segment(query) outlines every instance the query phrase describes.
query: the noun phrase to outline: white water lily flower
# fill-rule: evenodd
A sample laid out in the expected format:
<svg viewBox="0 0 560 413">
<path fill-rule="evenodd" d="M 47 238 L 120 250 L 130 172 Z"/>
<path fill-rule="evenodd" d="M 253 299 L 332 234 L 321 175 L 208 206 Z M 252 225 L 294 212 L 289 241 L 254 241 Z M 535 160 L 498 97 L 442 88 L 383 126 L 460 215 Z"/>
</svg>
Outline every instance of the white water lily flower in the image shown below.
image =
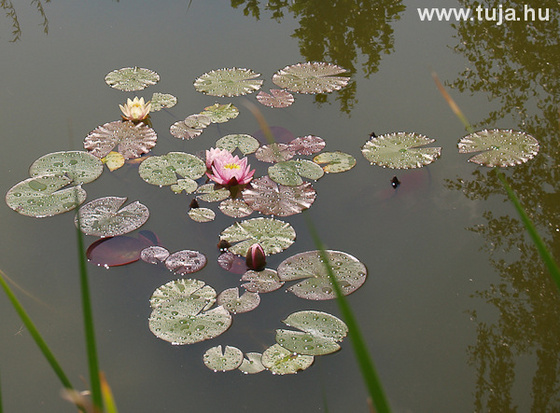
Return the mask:
<svg viewBox="0 0 560 413">
<path fill-rule="evenodd" d="M 128 97 L 126 105 L 118 105 L 123 113 L 123 117 L 124 119 L 136 122 L 144 120 L 149 114 L 151 109 L 151 104 L 149 100 L 146 104 L 144 101 L 144 98 L 135 97 L 133 101 Z"/>
</svg>

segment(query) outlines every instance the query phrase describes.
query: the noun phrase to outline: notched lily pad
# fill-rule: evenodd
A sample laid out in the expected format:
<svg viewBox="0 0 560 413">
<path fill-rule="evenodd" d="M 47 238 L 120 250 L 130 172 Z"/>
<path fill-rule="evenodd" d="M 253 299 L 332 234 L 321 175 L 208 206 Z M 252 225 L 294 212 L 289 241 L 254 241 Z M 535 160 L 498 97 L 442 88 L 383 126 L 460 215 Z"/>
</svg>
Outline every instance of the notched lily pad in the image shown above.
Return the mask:
<svg viewBox="0 0 560 413">
<path fill-rule="evenodd" d="M 185 140 L 189 140 L 194 138 L 203 133 L 203 129 L 197 129 L 189 126 L 183 121 L 176 121 L 170 128 L 170 134 L 176 138 Z"/>
<path fill-rule="evenodd" d="M 530 135 L 517 131 L 493 129 L 495 130 L 483 130 L 463 137 L 458 144 L 459 153 L 465 153 L 482 152 L 468 159 L 470 161 L 482 165 L 490 167 L 505 167 L 512 166 L 524 163 L 536 156 L 539 150 L 539 144 L 537 140 Z"/>
<path fill-rule="evenodd" d="M 84 141 L 84 148 L 93 155 L 99 158 L 103 158 L 116 148 L 116 151 L 123 155 L 125 159 L 131 159 L 139 157 L 143 154 L 148 152 L 156 145 L 157 139 L 157 135 L 155 131 L 142 123 L 135 124 L 129 121 L 115 121 L 99 126 L 87 135 Z"/>
<path fill-rule="evenodd" d="M 256 73 L 251 70 L 242 68 L 229 68 L 214 70 L 204 74 L 195 80 L 194 86 L 197 91 L 209 95 L 223 97 L 225 96 L 230 97 L 243 95 L 254 92 L 260 88 L 263 82 L 262 80 L 255 80 L 260 74 Z"/>
<path fill-rule="evenodd" d="M 239 115 L 239 110 L 235 106 L 230 103 L 228 104 L 216 104 L 206 107 L 200 114 L 210 117 L 212 123 L 223 123 L 235 118 Z"/>
<path fill-rule="evenodd" d="M 282 88 L 294 92 L 311 94 L 326 93 L 341 89 L 347 85 L 349 81 L 349 77 L 335 76 L 346 72 L 346 70 L 337 65 L 321 62 L 308 62 L 287 66 L 273 75 L 272 82 Z"/>
<path fill-rule="evenodd" d="M 294 242 L 296 234 L 291 225 L 282 221 L 271 218 L 255 218 L 236 223 L 222 231 L 219 238 L 233 244 L 228 251 L 238 255 L 245 256 L 249 248 L 255 243 L 259 243 L 267 255 L 279 253 L 290 246 Z"/>
<path fill-rule="evenodd" d="M 82 151 L 62 151 L 45 155 L 36 160 L 31 166 L 29 170 L 30 177 L 34 177 L 42 175 L 65 175 L 71 179 L 74 184 L 83 184 L 91 182 L 98 178 L 103 171 L 103 164 L 99 158 L 89 153 Z"/>
<path fill-rule="evenodd" d="M 275 182 L 282 185 L 291 186 L 298 186 L 303 184 L 303 177 L 310 179 L 316 180 L 320 178 L 324 175 L 324 169 L 312 161 L 301 159 L 296 160 L 291 160 L 277 163 L 268 168 L 268 173 L 270 178 Z"/>
<path fill-rule="evenodd" d="M 84 234 L 102 237 L 110 237 L 125 234 L 140 228 L 149 218 L 149 211 L 146 206 L 137 201 L 132 203 L 121 209 L 127 198 L 125 197 L 103 197 L 89 202 L 80 208 L 75 218 L 75 223 Z"/>
<path fill-rule="evenodd" d="M 431 163 L 437 159 L 441 154 L 441 147 L 420 147 L 436 141 L 421 134 L 413 133 L 397 132 L 373 137 L 362 146 L 362 155 L 372 164 L 395 169 L 409 169 L 422 167 Z"/>
<path fill-rule="evenodd" d="M 164 263 L 167 268 L 177 274 L 185 275 L 199 271 L 206 266 L 207 260 L 205 255 L 197 251 L 187 250 L 181 250 L 168 256 Z"/>
<path fill-rule="evenodd" d="M 259 141 L 250 135 L 246 134 L 231 134 L 223 137 L 219 139 L 216 143 L 216 148 L 224 149 L 229 151 L 233 153 L 237 148 L 245 155 L 247 155 L 256 152 L 260 145 Z"/>
<path fill-rule="evenodd" d="M 269 145 L 263 145 L 256 151 L 255 155 L 257 159 L 263 162 L 273 163 L 290 160 L 294 155 L 292 148 L 289 145 L 280 143 L 273 143 Z"/>
<path fill-rule="evenodd" d="M 142 251 L 146 249 L 148 246 L 152 246 L 155 241 L 143 236 L 141 230 L 137 237 L 123 235 L 112 237 L 101 238 L 91 244 L 86 251 L 86 256 L 89 262 L 98 266 L 103 266 L 107 268 L 117 266 L 126 265 L 137 261 L 140 259 Z"/>
<path fill-rule="evenodd" d="M 164 108 L 171 108 L 177 104 L 177 98 L 170 94 L 165 94 L 156 92 L 155 94 L 154 92 L 150 101 L 151 105 L 151 112 L 158 111 Z"/>
<path fill-rule="evenodd" d="M 237 368 L 245 374 L 256 374 L 266 369 L 262 364 L 262 354 L 255 352 L 250 352 L 245 354 L 242 364 Z"/>
<path fill-rule="evenodd" d="M 321 300 L 334 299 L 336 295 L 331 284 L 328 273 L 319 251 L 310 251 L 298 254 L 286 259 L 279 265 L 277 270 L 279 277 L 282 281 L 292 281 L 304 279 L 287 290 L 302 298 L 313 300 Z M 344 295 L 348 295 L 356 290 L 365 282 L 367 275 L 367 269 L 359 260 L 347 253 L 336 251 L 326 251 L 327 256 L 333 272 Z"/>
<path fill-rule="evenodd" d="M 145 262 L 152 264 L 157 264 L 160 262 L 164 262 L 170 254 L 166 248 L 159 246 L 150 246 L 143 249 L 140 254 L 140 259 Z"/>
<path fill-rule="evenodd" d="M 294 153 L 300 155 L 311 155 L 315 153 L 320 152 L 326 145 L 325 141 L 321 138 L 317 136 L 311 135 L 306 135 L 308 136 L 299 137 L 289 142 L 289 146 Z"/>
<path fill-rule="evenodd" d="M 284 108 L 289 106 L 293 104 L 294 100 L 294 96 L 286 90 L 278 89 L 270 89 L 270 94 L 263 91 L 261 91 L 257 94 L 256 98 L 258 102 L 266 106 L 274 108 Z"/>
<path fill-rule="evenodd" d="M 238 349 L 236 347 L 226 346 L 224 351 L 222 351 L 222 346 L 218 345 L 207 350 L 203 356 L 203 362 L 207 367 L 215 372 L 220 371 L 224 372 L 234 370 L 241 366 L 243 359 L 243 353 Z"/>
<path fill-rule="evenodd" d="M 160 79 L 159 75 L 155 72 L 149 69 L 134 67 L 125 67 L 108 73 L 105 77 L 105 82 L 113 88 L 124 91 L 137 91 L 145 89 L 148 86 L 156 84 Z"/>
<path fill-rule="evenodd" d="M 194 180 L 200 178 L 206 171 L 206 164 L 200 159 L 193 155 L 181 152 L 171 152 L 167 154 L 159 156 L 153 156 L 145 160 L 139 167 L 139 174 L 142 179 L 147 182 L 154 185 L 165 186 L 179 183 L 177 176 Z"/>
<path fill-rule="evenodd" d="M 210 309 L 214 304 L 216 300 L 216 293 L 214 289 L 200 280 L 192 279 L 178 279 L 169 282 L 157 288 L 152 295 L 150 299 L 150 304 L 153 309 L 170 302 L 184 303 L 184 306 L 191 312 L 196 312 Z"/>
<path fill-rule="evenodd" d="M 51 216 L 72 210 L 85 201 L 87 196 L 86 191 L 82 189 L 80 185 L 71 187 L 63 188 L 72 183 L 71 179 L 65 176 L 55 175 L 43 175 L 29 178 L 13 186 L 6 194 L 6 202 L 9 207 L 20 214 L 39 218 Z"/>
<path fill-rule="evenodd" d="M 219 294 L 217 298 L 217 303 L 233 314 L 244 313 L 254 310 L 260 303 L 260 297 L 258 293 L 245 291 L 240 297 L 239 294 L 239 290 L 236 286 L 235 288 L 226 289 Z"/>
<path fill-rule="evenodd" d="M 322 166 L 323 170 L 328 173 L 338 173 L 347 171 L 353 168 L 356 163 L 356 159 L 352 156 L 348 154 L 341 152 L 338 151 L 334 152 L 325 152 L 318 155 L 313 158 L 313 162 L 320 164 L 326 164 Z"/>
<path fill-rule="evenodd" d="M 284 285 L 284 282 L 280 280 L 276 271 L 271 269 L 265 269 L 261 271 L 257 271 L 249 270 L 242 276 L 241 281 L 246 281 L 246 283 L 241 285 L 248 291 L 258 293 L 266 293 L 278 290 L 280 288 Z"/>
<path fill-rule="evenodd" d="M 216 216 L 214 211 L 208 208 L 201 207 L 195 208 L 190 209 L 187 213 L 190 218 L 194 221 L 202 223 L 209 222 L 213 221 Z"/>
<path fill-rule="evenodd" d="M 288 350 L 278 344 L 275 344 L 268 348 L 262 355 L 262 359 L 261 359 L 263 366 L 274 374 L 282 375 L 289 374 L 294 374 L 301 370 L 304 370 L 311 366 L 314 360 L 314 357 L 309 355 L 301 355 Z"/>
<path fill-rule="evenodd" d="M 219 202 L 224 200 L 228 198 L 231 194 L 229 190 L 225 188 L 216 186 L 215 184 L 206 184 L 199 187 L 196 192 L 197 198 L 203 201 L 208 202 Z"/>
<path fill-rule="evenodd" d="M 252 214 L 253 210 L 244 200 L 238 199 L 226 199 L 220 203 L 218 207 L 223 214 L 235 218 L 240 218 L 248 216 Z"/>
</svg>

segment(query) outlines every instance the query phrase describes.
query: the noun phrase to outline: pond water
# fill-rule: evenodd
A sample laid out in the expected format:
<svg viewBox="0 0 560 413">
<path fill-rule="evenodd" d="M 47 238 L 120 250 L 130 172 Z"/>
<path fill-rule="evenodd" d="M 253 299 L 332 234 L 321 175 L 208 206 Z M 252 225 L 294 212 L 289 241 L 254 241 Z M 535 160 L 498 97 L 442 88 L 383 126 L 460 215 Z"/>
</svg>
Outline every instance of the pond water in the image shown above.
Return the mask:
<svg viewBox="0 0 560 413">
<path fill-rule="evenodd" d="M 312 134 L 325 138 L 328 150 L 353 154 L 358 164 L 348 172 L 326 176 L 314 184 L 318 197 L 308 212 L 328 248 L 351 253 L 368 267 L 367 283 L 349 297 L 394 412 L 559 411 L 560 297 L 491 169 L 466 162 L 468 156 L 457 153 L 457 141 L 467 133 L 436 88 L 430 72 L 434 70 L 469 120 L 479 128 L 522 129 L 539 140 L 542 149 L 536 159 L 504 171 L 553 254 L 560 258 L 558 178 L 560 155 L 558 148 L 560 90 L 559 5 L 556 1 L 508 3 L 521 14 L 525 6 L 549 10 L 549 21 L 426 22 L 419 18 L 417 1 L 256 1 L 206 2 L 129 0 L 93 2 L 41 1 L 6 5 L 0 20 L 0 118 L 3 124 L 0 185 L 3 192 L 27 177 L 30 164 L 45 153 L 82 149 L 84 137 L 97 126 L 120 118 L 118 104 L 135 95 L 108 88 L 103 79 L 112 70 L 129 66 L 147 67 L 161 74 L 160 83 L 136 94 L 149 99 L 153 92 L 170 93 L 179 98 L 176 107 L 151 115 L 159 139 L 153 154 L 182 151 L 194 154 L 211 146 L 224 134 L 256 132 L 260 126 L 239 98 L 216 98 L 196 92 L 191 83 L 203 73 L 226 67 L 246 67 L 262 74 L 267 91 L 273 73 L 291 63 L 325 60 L 349 69 L 352 81 L 346 89 L 326 96 L 299 95 L 289 109 L 260 109 L 270 125 L 286 128 L 297 137 Z M 367 394 L 348 337 L 338 353 L 317 358 L 312 367 L 295 375 L 215 373 L 203 366 L 202 353 L 216 345 L 234 345 L 245 351 L 262 351 L 274 343 L 275 331 L 292 311 L 315 309 L 341 316 L 334 301 L 308 301 L 280 291 L 264 295 L 257 310 L 234 317 L 232 328 L 215 339 L 187 346 L 174 346 L 155 337 L 148 328 L 149 298 L 156 287 L 178 277 L 165 269 L 139 262 L 110 270 L 90 265 L 89 270 L 100 362 L 122 411 L 261 412 L 367 412 Z M 39 220 L 17 214 L 3 203 L 0 207 L 0 267 L 21 289 L 15 290 L 76 387 L 86 389 L 87 365 L 83 335 L 73 212 Z M 149 206 L 152 215 L 144 227 L 156 233 L 168 250 L 193 249 L 208 255 L 208 266 L 194 276 L 221 290 L 239 285 L 239 277 L 221 269 L 216 262 L 218 234 L 236 220 L 219 214 L 214 222 L 199 225 L 185 216 L 191 197 L 143 183 L 133 166 L 110 173 L 107 169 L 98 180 L 86 186 L 89 200 L 104 196 L 125 196 Z M 6 298 L 1 298 L 0 366 L 2 401 L 6 412 L 70 412 L 76 410 L 59 396 L 60 385 Z M 371 135 L 398 131 L 416 132 L 432 137 L 443 150 L 440 160 L 420 170 L 396 172 L 368 164 L 359 150 Z M 181 142 L 169 134 L 169 125 L 216 102 L 233 102 L 242 112 L 234 121 L 211 126 L 195 140 Z M 297 231 L 297 240 L 288 250 L 269 259 L 270 268 L 295 253 L 315 249 L 301 214 L 284 219 Z M 396 191 L 390 185 L 395 174 L 402 183 Z M 446 7 L 449 2 L 433 1 L 429 7 Z M 497 9 L 498 3 L 483 1 L 482 6 Z"/>
</svg>

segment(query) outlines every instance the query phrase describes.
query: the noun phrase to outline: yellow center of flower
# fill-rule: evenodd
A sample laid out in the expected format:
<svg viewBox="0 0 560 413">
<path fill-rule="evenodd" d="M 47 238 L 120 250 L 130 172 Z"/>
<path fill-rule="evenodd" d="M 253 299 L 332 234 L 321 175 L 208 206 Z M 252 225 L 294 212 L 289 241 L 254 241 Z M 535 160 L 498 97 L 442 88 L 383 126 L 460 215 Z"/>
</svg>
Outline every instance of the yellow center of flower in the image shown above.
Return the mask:
<svg viewBox="0 0 560 413">
<path fill-rule="evenodd" d="M 240 166 L 238 164 L 234 163 L 229 163 L 224 165 L 224 168 L 229 169 L 240 169 Z"/>
</svg>

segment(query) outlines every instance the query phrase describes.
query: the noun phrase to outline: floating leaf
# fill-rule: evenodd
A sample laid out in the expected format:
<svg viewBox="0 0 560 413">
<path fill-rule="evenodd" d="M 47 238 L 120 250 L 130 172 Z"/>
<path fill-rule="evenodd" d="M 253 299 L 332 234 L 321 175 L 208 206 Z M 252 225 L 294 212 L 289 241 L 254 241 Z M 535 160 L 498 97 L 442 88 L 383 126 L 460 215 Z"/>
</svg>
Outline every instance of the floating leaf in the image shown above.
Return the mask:
<svg viewBox="0 0 560 413">
<path fill-rule="evenodd" d="M 294 230 L 289 224 L 282 221 L 271 218 L 256 218 L 237 222 L 220 233 L 220 239 L 228 242 L 231 244 L 238 243 L 229 247 L 229 251 L 238 255 L 245 256 L 249 248 L 255 243 L 259 243 L 267 255 L 279 253 L 290 246 L 294 242 L 296 234 Z"/>
<path fill-rule="evenodd" d="M 30 177 L 34 177 L 42 175 L 65 175 L 72 180 L 73 184 L 83 184 L 91 182 L 98 178 L 103 171 L 103 164 L 100 159 L 87 152 L 81 151 L 63 151 L 45 155 L 36 160 L 31 166 L 29 170 Z"/>
<path fill-rule="evenodd" d="M 240 257 L 230 252 L 224 252 L 218 256 L 217 260 L 220 267 L 226 270 L 235 274 L 244 274 L 248 270 L 245 257 Z"/>
<path fill-rule="evenodd" d="M 212 123 L 222 123 L 226 122 L 231 119 L 236 118 L 239 114 L 238 109 L 230 103 L 228 104 L 216 104 L 206 107 L 204 111 L 200 113 L 207 116 L 211 119 Z"/>
<path fill-rule="evenodd" d="M 223 137 L 219 139 L 216 143 L 216 148 L 224 149 L 229 151 L 233 153 L 237 147 L 244 155 L 247 155 L 256 152 L 260 145 L 259 141 L 250 135 L 246 134 L 231 134 Z"/>
<path fill-rule="evenodd" d="M 298 332 L 289 330 L 281 329 L 276 330 L 276 339 L 277 343 L 289 350 L 299 354 L 316 355 L 323 355 L 332 353 L 339 350 L 340 347 L 337 341 L 341 341 L 348 334 L 348 328 L 344 322 L 331 314 L 311 310 L 292 313 L 287 319 L 283 321 L 286 325 L 303 330 Z"/>
<path fill-rule="evenodd" d="M 462 138 L 458 144 L 459 153 L 465 153 L 482 152 L 468 159 L 470 161 L 482 165 L 490 167 L 503 167 L 512 166 L 524 163 L 536 156 L 539 150 L 539 144 L 537 140 L 530 135 L 517 131 L 493 129 L 495 130 L 484 130 L 470 134 Z"/>
<path fill-rule="evenodd" d="M 321 138 L 317 136 L 312 135 L 308 135 L 303 137 L 299 137 L 289 142 L 290 147 L 292 152 L 299 155 L 311 155 L 315 153 L 320 152 L 326 145 L 325 141 Z"/>
<path fill-rule="evenodd" d="M 317 194 L 310 183 L 304 183 L 298 186 L 289 186 L 279 185 L 272 181 L 267 175 L 260 178 L 253 180 L 250 187 L 246 188 L 242 193 L 244 201 L 253 209 L 267 215 L 286 216 L 297 214 L 310 207 L 313 203 Z"/>
<path fill-rule="evenodd" d="M 197 198 L 203 201 L 208 202 L 218 202 L 222 201 L 226 199 L 231 195 L 229 190 L 225 188 L 216 186 L 215 184 L 206 184 L 200 186 L 196 192 Z"/>
<path fill-rule="evenodd" d="M 319 251 L 310 251 L 297 254 L 285 260 L 279 265 L 277 270 L 280 279 L 283 281 L 305 280 L 288 288 L 287 290 L 302 298 L 313 300 L 321 300 L 334 299 L 336 295 L 333 289 L 327 272 Z M 344 295 L 348 295 L 356 290 L 365 282 L 367 275 L 367 269 L 358 259 L 346 253 L 337 251 L 326 251 L 333 272 Z"/>
<path fill-rule="evenodd" d="M 214 70 L 204 74 L 195 80 L 194 86 L 197 91 L 209 95 L 223 97 L 225 96 L 230 97 L 243 95 L 254 92 L 260 88 L 263 82 L 262 80 L 253 80 L 260 75 L 248 69 L 237 68 L 224 69 Z"/>
<path fill-rule="evenodd" d="M 137 91 L 145 89 L 148 86 L 156 84 L 160 79 L 159 75 L 155 72 L 149 69 L 134 67 L 125 67 L 108 73 L 105 77 L 105 82 L 110 86 L 116 89 L 124 91 Z"/>
<path fill-rule="evenodd" d="M 243 313 L 251 311 L 257 307 L 260 303 L 260 297 L 258 293 L 245 291 L 240 297 L 239 294 L 239 289 L 235 287 L 223 291 L 218 295 L 217 300 L 218 305 L 222 305 L 228 311 L 233 314 Z"/>
<path fill-rule="evenodd" d="M 262 353 L 250 352 L 245 354 L 242 364 L 237 368 L 245 374 L 256 374 L 266 369 L 262 364 Z"/>
<path fill-rule="evenodd" d="M 313 158 L 313 162 L 320 164 L 326 164 L 322 167 L 325 172 L 330 173 L 338 173 L 347 171 L 353 168 L 356 163 L 356 159 L 352 156 L 348 154 L 341 152 L 338 151 L 334 152 L 325 152 L 318 155 Z"/>
<path fill-rule="evenodd" d="M 86 256 L 89 262 L 95 265 L 107 267 L 121 266 L 135 262 L 139 260 L 143 250 L 152 245 L 152 241 L 140 233 L 137 238 L 123 235 L 112 237 L 102 238 L 92 243 L 86 251 Z"/>
<path fill-rule="evenodd" d="M 177 104 L 177 98 L 170 94 L 164 94 L 155 92 L 157 93 L 153 93 L 152 97 L 150 101 L 151 105 L 151 112 L 158 111 L 164 108 L 171 108 Z"/>
<path fill-rule="evenodd" d="M 198 129 L 203 129 L 210 125 L 212 121 L 211 117 L 201 114 L 194 114 L 187 117 L 186 117 L 184 121 L 187 126 L 191 128 Z"/>
<path fill-rule="evenodd" d="M 186 250 L 181 250 L 168 256 L 164 263 L 167 268 L 177 274 L 183 275 L 193 273 L 199 271 L 206 266 L 207 262 L 206 256 L 198 251 Z"/>
<path fill-rule="evenodd" d="M 274 374 L 283 375 L 296 373 L 301 370 L 304 370 L 311 366 L 314 360 L 314 357 L 309 355 L 303 355 L 294 353 L 277 344 L 275 344 L 270 347 L 262 354 L 262 358 L 261 360 L 263 365 Z"/>
<path fill-rule="evenodd" d="M 253 210 L 244 200 L 238 199 L 227 199 L 222 201 L 218 207 L 223 214 L 235 218 L 240 218 L 248 216 L 252 214 Z"/>
<path fill-rule="evenodd" d="M 298 186 L 303 184 L 303 181 L 301 177 L 316 180 L 320 178 L 324 175 L 324 171 L 320 166 L 313 162 L 308 160 L 288 160 L 290 161 L 279 162 L 269 167 L 268 172 L 270 178 L 278 184 L 290 186 Z"/>
<path fill-rule="evenodd" d="M 208 208 L 202 208 L 198 207 L 200 208 L 193 208 L 188 211 L 188 216 L 194 221 L 202 223 L 206 222 L 210 222 L 214 220 L 216 216 L 214 211 Z"/>
<path fill-rule="evenodd" d="M 204 131 L 201 129 L 196 129 L 189 126 L 183 121 L 176 121 L 170 128 L 170 134 L 175 137 L 179 139 L 187 140 L 192 139 L 200 135 Z"/>
<path fill-rule="evenodd" d="M 66 212 L 72 210 L 85 201 L 87 196 L 86 191 L 82 189 L 80 185 L 66 188 L 63 188 L 72 183 L 71 179 L 65 176 L 55 175 L 46 175 L 29 178 L 13 186 L 7 193 L 6 198 L 6 202 L 9 207 L 20 214 L 39 218 L 50 216 Z"/>
<path fill-rule="evenodd" d="M 177 175 L 194 180 L 203 176 L 206 171 L 206 164 L 200 159 L 193 155 L 181 152 L 171 152 L 167 154 L 159 156 L 153 156 L 142 162 L 139 168 L 139 174 L 142 179 L 150 184 L 162 186 L 170 185 L 178 183 Z"/>
<path fill-rule="evenodd" d="M 256 131 L 251 135 L 253 136 L 262 143 L 270 143 L 274 142 L 279 143 L 287 143 L 291 142 L 294 138 L 294 134 L 286 128 L 278 126 L 269 126 L 268 130 L 272 136 L 267 136 L 262 129 Z"/>
<path fill-rule="evenodd" d="M 162 339 L 178 345 L 190 344 L 214 338 L 226 331 L 231 324 L 232 320 L 230 313 L 220 306 L 209 310 L 215 299 L 215 291 L 201 281 L 179 279 L 166 284 L 157 289 L 150 300 L 153 309 L 149 319 L 149 327 L 153 334 Z"/>
<path fill-rule="evenodd" d="M 293 92 L 312 94 L 327 93 L 340 89 L 347 85 L 349 81 L 348 77 L 333 76 L 346 72 L 346 70 L 337 65 L 321 62 L 308 62 L 287 66 L 273 75 L 272 82 L 278 86 Z"/>
<path fill-rule="evenodd" d="M 262 293 L 266 293 L 275 291 L 283 286 L 284 282 L 280 280 L 276 271 L 271 269 L 265 269 L 261 271 L 248 270 L 242 277 L 240 281 L 247 281 L 246 283 L 241 285 L 249 292 Z"/>
<path fill-rule="evenodd" d="M 435 140 L 419 134 L 413 133 L 397 132 L 371 138 L 362 148 L 362 154 L 370 163 L 385 167 L 396 169 L 408 169 L 422 167 L 431 163 L 437 159 L 441 153 L 441 147 L 419 147 L 436 141 Z"/>
<path fill-rule="evenodd" d="M 129 121 L 115 121 L 99 126 L 87 135 L 84 141 L 84 146 L 90 153 L 99 158 L 105 157 L 116 147 L 116 151 L 123 155 L 125 159 L 131 159 L 136 158 L 149 151 L 156 145 L 157 135 L 153 129 L 141 123 L 135 124 Z"/>
<path fill-rule="evenodd" d="M 294 153 L 289 145 L 280 143 L 281 144 L 274 143 L 262 146 L 256 151 L 255 155 L 258 160 L 265 162 L 274 163 L 284 161 L 291 159 L 294 155 Z"/>
<path fill-rule="evenodd" d="M 125 163 L 125 159 L 123 155 L 117 152 L 115 152 L 111 151 L 110 153 L 105 156 L 102 160 L 103 163 L 106 164 L 110 171 L 113 171 L 122 167 Z"/>
<path fill-rule="evenodd" d="M 292 94 L 287 91 L 280 89 L 270 89 L 270 94 L 263 91 L 261 91 L 257 94 L 256 98 L 258 102 L 266 106 L 274 108 L 284 108 L 289 106 L 293 104 L 294 98 Z"/>
<path fill-rule="evenodd" d="M 189 178 L 186 178 L 182 179 L 177 179 L 177 183 L 170 186 L 170 189 L 174 192 L 178 194 L 184 191 L 188 194 L 193 193 L 198 187 L 198 186 L 197 182 Z"/>
<path fill-rule="evenodd" d="M 226 346 L 225 351 L 222 352 L 222 345 L 217 346 L 209 349 L 203 354 L 203 362 L 207 367 L 215 372 L 220 371 L 224 372 L 234 370 L 241 366 L 243 359 L 243 354 L 239 349 L 230 346 Z"/>
<path fill-rule="evenodd" d="M 146 222 L 149 217 L 149 209 L 138 201 L 131 203 L 122 209 L 121 207 L 127 199 L 126 197 L 103 197 L 89 202 L 80 208 L 75 218 L 75 223 L 77 227 L 79 222 L 81 231 L 87 235 L 103 237 L 110 237 L 124 234 L 136 230 Z"/>
<path fill-rule="evenodd" d="M 152 264 L 156 264 L 160 262 L 164 262 L 170 254 L 166 248 L 159 246 L 152 246 L 145 248 L 141 251 L 140 258 L 145 262 Z"/>
</svg>

